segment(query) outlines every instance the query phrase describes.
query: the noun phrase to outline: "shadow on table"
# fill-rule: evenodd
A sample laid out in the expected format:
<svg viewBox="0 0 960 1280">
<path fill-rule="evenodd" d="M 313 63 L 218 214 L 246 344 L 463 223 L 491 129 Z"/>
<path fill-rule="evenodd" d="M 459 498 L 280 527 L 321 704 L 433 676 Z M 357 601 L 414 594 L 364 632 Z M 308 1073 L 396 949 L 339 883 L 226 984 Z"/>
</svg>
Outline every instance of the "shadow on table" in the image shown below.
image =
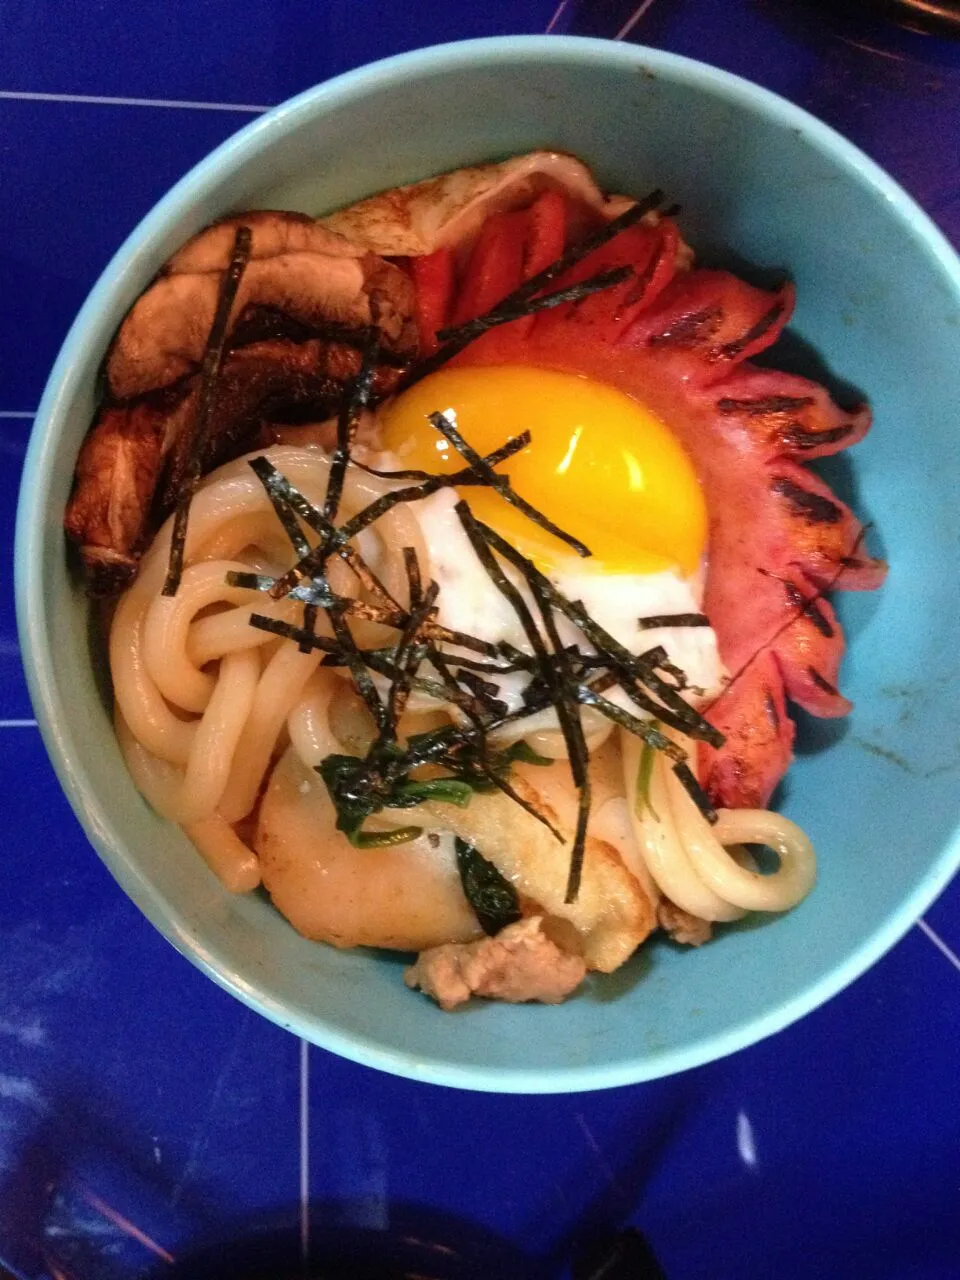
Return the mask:
<svg viewBox="0 0 960 1280">
<path fill-rule="evenodd" d="M 556 1280 L 561 1273 L 573 1280 L 667 1280 L 642 1233 L 632 1229 L 590 1243 L 571 1261 L 534 1259 L 488 1229 L 424 1206 L 400 1203 L 391 1205 L 387 1229 L 342 1224 L 350 1206 L 334 1202 L 311 1205 L 308 1249 L 299 1229 L 287 1225 L 298 1210 L 284 1212 L 235 1238 L 215 1240 L 150 1273 L 150 1280 L 273 1280 Z"/>
<path fill-rule="evenodd" d="M 299 1203 L 241 1218 L 194 1186 L 185 1191 L 180 1174 L 151 1162 L 145 1150 L 132 1151 L 130 1136 L 105 1099 L 92 1092 L 62 1094 L 32 1119 L 15 1161 L 0 1180 L 0 1270 L 8 1262 L 19 1275 L 54 1275 L 66 1280 L 646 1280 L 663 1280 L 663 1274 L 641 1233 L 623 1227 L 634 1217 L 646 1180 L 672 1142 L 684 1104 L 680 1098 L 634 1152 L 614 1183 L 583 1207 L 546 1255 L 532 1256 L 484 1226 L 431 1207 L 397 1200 L 375 1206 L 348 1198 L 311 1203 L 305 1260 Z"/>
</svg>

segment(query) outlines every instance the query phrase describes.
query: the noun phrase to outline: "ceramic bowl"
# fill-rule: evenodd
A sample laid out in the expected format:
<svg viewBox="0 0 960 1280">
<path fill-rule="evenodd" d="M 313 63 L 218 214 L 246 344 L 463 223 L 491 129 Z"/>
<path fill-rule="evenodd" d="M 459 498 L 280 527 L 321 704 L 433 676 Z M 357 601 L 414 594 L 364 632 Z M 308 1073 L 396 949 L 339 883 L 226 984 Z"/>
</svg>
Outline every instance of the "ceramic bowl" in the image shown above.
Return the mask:
<svg viewBox="0 0 960 1280">
<path fill-rule="evenodd" d="M 111 261 L 71 329 L 45 391 L 29 449 L 17 523 L 17 600 L 24 658 L 38 720 L 59 777 L 92 842 L 125 891 L 178 949 L 234 995 L 300 1036 L 357 1061 L 422 1080 L 499 1091 L 573 1091 L 637 1082 L 704 1063 L 775 1032 L 837 993 L 896 941 L 943 887 L 960 862 L 957 498 L 960 486 L 956 415 L 960 397 L 960 264 L 940 233 L 894 182 L 852 145 L 806 113 L 769 92 L 700 63 L 640 47 L 574 38 L 511 37 L 436 47 L 380 62 L 314 88 L 251 123 L 190 172 L 146 217 Z M 800 371 L 822 370 L 867 393 L 876 414 L 872 435 L 835 469 L 832 478 L 875 528 L 871 539 L 893 568 L 882 591 L 839 601 L 850 644 L 842 682 L 857 708 L 843 724 L 804 724 L 781 804 L 811 834 L 819 851 L 820 880 L 813 894 L 791 914 L 726 929 L 713 944 L 693 952 L 655 942 L 621 970 L 559 1008 L 480 1004 L 452 1017 L 403 987 L 400 960 L 366 951 L 342 952 L 301 939 L 263 896 L 231 897 L 177 829 L 156 817 L 134 789 L 118 751 L 104 694 L 104 655 L 91 630 L 88 605 L 68 569 L 61 520 L 78 448 L 93 414 L 98 366 L 123 314 L 167 256 L 205 223 L 229 212 L 257 206 L 324 212 L 384 187 L 538 147 L 566 149 L 585 159 L 606 188 L 641 193 L 659 184 L 683 206 L 681 229 L 707 261 L 790 271 L 799 303 L 781 359 Z"/>
</svg>

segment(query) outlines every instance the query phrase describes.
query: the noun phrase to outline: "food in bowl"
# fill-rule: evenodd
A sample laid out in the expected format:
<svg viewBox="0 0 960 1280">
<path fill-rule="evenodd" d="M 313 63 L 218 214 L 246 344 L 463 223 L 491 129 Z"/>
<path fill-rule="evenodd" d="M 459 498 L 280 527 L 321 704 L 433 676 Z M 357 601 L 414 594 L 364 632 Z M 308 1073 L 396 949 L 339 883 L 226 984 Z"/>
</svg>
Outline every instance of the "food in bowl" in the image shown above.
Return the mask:
<svg viewBox="0 0 960 1280">
<path fill-rule="evenodd" d="M 537 153 L 387 191 L 320 220 L 271 210 L 238 215 L 201 232 L 175 255 L 126 317 L 106 358 L 106 397 L 81 453 L 66 522 L 97 594 L 120 594 L 109 628 L 118 736 L 135 782 L 157 811 L 179 824 L 231 889 L 264 888 L 297 930 L 319 941 L 422 952 L 406 978 L 450 1009 L 473 995 L 559 1002 L 592 970 L 613 971 L 658 927 L 680 942 L 704 943 L 714 924 L 795 905 L 814 885 L 814 854 L 802 831 L 765 807 L 790 760 L 794 731 L 787 700 L 819 715 L 842 715 L 849 706 L 836 687 L 844 637 L 825 593 L 878 586 L 885 566 L 866 555 L 861 524 L 803 463 L 848 447 L 867 431 L 868 411 L 843 412 L 818 384 L 748 362 L 773 343 L 790 316 L 792 289 L 760 290 L 726 272 L 697 268 L 660 191 L 641 200 L 603 195 L 584 166 L 568 155 Z M 763 876 L 746 845 L 775 849 L 780 867 Z"/>
</svg>

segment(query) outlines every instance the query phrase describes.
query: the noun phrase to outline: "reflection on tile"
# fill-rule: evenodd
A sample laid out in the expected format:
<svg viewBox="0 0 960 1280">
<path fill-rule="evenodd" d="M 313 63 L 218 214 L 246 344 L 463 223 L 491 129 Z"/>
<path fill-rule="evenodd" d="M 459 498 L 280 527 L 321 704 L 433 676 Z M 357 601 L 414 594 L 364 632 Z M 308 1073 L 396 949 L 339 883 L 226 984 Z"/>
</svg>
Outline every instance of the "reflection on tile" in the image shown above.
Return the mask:
<svg viewBox="0 0 960 1280">
<path fill-rule="evenodd" d="M 119 1221 L 123 1219 L 170 1253 L 213 1234 L 234 1234 L 238 1221 L 282 1203 L 296 1216 L 298 1042 L 225 995 L 169 946 L 114 884 L 82 834 L 57 788 L 36 730 L 0 731 L 0 769 L 11 782 L 4 810 L 5 827 L 19 834 L 17 894 L 0 899 L 0 926 L 5 942 L 0 992 L 0 1255 L 30 1275 L 41 1275 L 45 1259 L 87 1259 L 78 1274 L 87 1280 L 132 1274 L 129 1270 L 92 1270 L 91 1258 L 115 1256 L 106 1243 L 126 1236 L 123 1259 L 145 1248 Z"/>
</svg>

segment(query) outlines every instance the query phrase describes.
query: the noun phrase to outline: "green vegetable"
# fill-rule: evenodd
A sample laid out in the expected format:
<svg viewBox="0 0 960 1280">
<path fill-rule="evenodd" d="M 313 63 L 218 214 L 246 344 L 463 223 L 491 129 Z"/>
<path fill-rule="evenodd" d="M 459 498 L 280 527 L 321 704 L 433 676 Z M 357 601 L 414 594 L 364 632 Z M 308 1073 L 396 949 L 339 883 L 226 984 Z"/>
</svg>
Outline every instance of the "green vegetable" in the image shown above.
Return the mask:
<svg viewBox="0 0 960 1280">
<path fill-rule="evenodd" d="M 481 926 L 488 935 L 492 936 L 521 918 L 519 900 L 515 887 L 474 847 L 457 836 L 455 843 L 458 868 L 465 895 L 476 915 Z"/>
</svg>

